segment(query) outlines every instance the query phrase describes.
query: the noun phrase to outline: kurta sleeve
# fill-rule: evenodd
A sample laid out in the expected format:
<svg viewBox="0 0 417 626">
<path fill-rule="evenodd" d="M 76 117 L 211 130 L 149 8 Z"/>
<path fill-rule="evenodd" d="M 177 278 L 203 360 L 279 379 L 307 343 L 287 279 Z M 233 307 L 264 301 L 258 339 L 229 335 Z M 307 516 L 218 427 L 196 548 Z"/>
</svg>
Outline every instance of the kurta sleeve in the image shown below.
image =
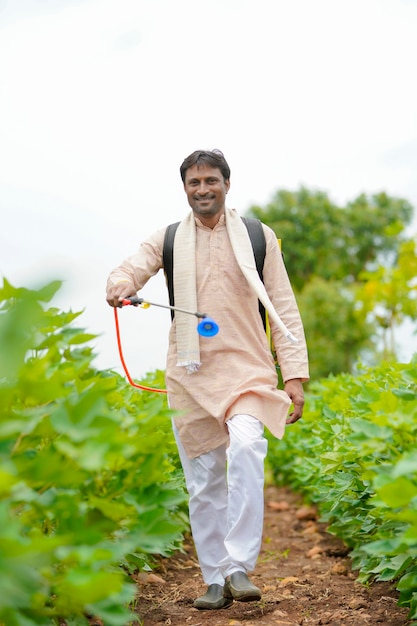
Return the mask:
<svg viewBox="0 0 417 626">
<path fill-rule="evenodd" d="M 163 242 L 166 228 L 158 231 L 141 244 L 137 252 L 127 258 L 116 268 L 110 274 L 108 280 L 108 285 L 114 285 L 123 282 L 130 283 L 135 291 L 142 289 L 149 279 L 156 274 L 163 266 L 162 256 Z"/>
<path fill-rule="evenodd" d="M 292 343 L 286 338 L 275 324 L 271 320 L 271 331 L 279 364 L 284 382 L 291 379 L 300 378 L 304 382 L 309 379 L 307 346 L 302 322 L 295 296 L 285 267 L 275 233 L 268 227 L 264 225 L 264 229 L 266 240 L 266 252 L 263 275 L 265 287 L 275 309 L 284 323 L 297 339 L 298 343 Z"/>
</svg>

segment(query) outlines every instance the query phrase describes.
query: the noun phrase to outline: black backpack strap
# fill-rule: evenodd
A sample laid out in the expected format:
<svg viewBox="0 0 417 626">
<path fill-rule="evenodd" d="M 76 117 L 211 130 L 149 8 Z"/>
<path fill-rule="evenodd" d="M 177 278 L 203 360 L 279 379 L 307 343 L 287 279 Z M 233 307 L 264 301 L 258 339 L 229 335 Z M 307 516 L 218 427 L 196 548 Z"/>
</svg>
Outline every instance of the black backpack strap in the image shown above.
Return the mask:
<svg viewBox="0 0 417 626">
<path fill-rule="evenodd" d="M 241 217 L 247 229 L 251 241 L 258 273 L 261 280 L 263 283 L 263 269 L 266 252 L 266 240 L 261 221 L 255 218 L 251 218 Z"/>
<path fill-rule="evenodd" d="M 247 229 L 251 241 L 254 254 L 257 271 L 262 283 L 263 281 L 263 270 L 266 251 L 266 240 L 262 225 L 259 219 L 242 217 L 242 219 Z M 265 329 L 266 327 L 266 316 L 265 309 L 262 303 L 259 300 L 259 310 L 263 323 Z"/>
<path fill-rule="evenodd" d="M 163 250 L 163 265 L 169 297 L 170 306 L 174 306 L 173 270 L 173 254 L 175 234 L 180 222 L 172 223 L 167 227 L 164 239 Z M 175 311 L 171 310 L 171 318 L 173 321 Z"/>
</svg>

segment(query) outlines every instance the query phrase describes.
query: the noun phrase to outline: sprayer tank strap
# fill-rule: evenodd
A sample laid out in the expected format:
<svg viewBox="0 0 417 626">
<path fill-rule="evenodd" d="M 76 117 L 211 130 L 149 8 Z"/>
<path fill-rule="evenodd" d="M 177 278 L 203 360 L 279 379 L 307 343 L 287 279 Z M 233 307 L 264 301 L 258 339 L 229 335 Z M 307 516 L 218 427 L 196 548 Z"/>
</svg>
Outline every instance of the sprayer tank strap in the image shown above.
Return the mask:
<svg viewBox="0 0 417 626">
<path fill-rule="evenodd" d="M 263 269 L 266 251 L 266 241 L 261 221 L 255 218 L 251 218 L 241 217 L 248 231 L 254 254 L 257 270 L 260 278 L 263 282 Z M 173 254 L 175 234 L 180 222 L 169 224 L 166 230 L 163 247 L 163 266 L 168 290 L 170 306 L 174 306 L 175 302 L 174 296 L 173 275 Z M 263 321 L 264 327 L 266 326 L 265 311 L 263 305 L 259 302 L 259 310 Z M 173 319 L 175 311 L 171 310 L 171 318 Z"/>
</svg>

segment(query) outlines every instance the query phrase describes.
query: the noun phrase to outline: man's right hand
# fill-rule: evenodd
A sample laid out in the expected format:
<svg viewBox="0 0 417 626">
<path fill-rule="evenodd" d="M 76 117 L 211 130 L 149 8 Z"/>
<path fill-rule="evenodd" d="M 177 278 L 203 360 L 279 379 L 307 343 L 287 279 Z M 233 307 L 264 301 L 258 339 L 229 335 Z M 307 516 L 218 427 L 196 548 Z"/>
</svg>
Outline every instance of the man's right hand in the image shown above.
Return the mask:
<svg viewBox="0 0 417 626">
<path fill-rule="evenodd" d="M 120 282 L 116 284 L 110 284 L 107 289 L 107 294 L 106 298 L 109 305 L 113 307 L 122 307 L 122 302 L 125 298 L 136 295 L 136 291 L 130 282 L 126 281 L 127 282 Z"/>
</svg>

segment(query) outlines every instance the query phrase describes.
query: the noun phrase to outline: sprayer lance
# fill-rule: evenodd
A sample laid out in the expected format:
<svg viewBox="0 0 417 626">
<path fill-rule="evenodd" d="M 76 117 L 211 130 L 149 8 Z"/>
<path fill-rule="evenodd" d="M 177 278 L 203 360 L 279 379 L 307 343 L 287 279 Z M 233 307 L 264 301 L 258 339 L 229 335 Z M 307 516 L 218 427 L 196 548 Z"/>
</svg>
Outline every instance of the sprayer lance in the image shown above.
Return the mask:
<svg viewBox="0 0 417 626">
<path fill-rule="evenodd" d="M 198 318 L 204 319 L 208 317 L 206 314 L 192 311 L 172 306 L 147 301 L 137 296 L 132 296 L 122 300 L 122 305 L 140 305 L 155 306 L 168 309 L 179 312 L 196 316 Z"/>
</svg>

